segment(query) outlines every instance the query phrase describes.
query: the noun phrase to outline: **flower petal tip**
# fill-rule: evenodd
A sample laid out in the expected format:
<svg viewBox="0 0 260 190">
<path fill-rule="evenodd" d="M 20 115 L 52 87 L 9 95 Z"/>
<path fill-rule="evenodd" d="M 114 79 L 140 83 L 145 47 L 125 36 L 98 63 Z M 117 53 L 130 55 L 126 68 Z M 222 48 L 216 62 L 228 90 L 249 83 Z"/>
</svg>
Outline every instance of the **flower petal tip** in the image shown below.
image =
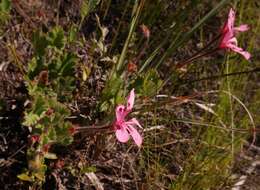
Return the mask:
<svg viewBox="0 0 260 190">
<path fill-rule="evenodd" d="M 131 111 L 133 107 L 135 98 L 135 91 L 133 88 L 130 92 L 130 93 L 127 99 L 127 111 Z"/>
</svg>

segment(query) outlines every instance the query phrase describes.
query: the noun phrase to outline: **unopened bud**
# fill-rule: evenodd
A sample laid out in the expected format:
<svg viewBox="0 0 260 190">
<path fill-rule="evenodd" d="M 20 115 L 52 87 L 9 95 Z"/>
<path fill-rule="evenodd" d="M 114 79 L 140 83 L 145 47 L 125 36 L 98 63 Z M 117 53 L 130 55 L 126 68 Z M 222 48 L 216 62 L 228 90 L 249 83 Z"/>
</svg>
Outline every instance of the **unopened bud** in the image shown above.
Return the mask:
<svg viewBox="0 0 260 190">
<path fill-rule="evenodd" d="M 150 31 L 148 27 L 146 25 L 142 24 L 140 27 L 142 31 L 142 32 L 146 39 L 147 37 L 147 40 L 150 36 Z"/>
<path fill-rule="evenodd" d="M 70 135 L 74 135 L 76 133 L 77 127 L 75 126 L 73 126 L 69 128 L 68 131 Z"/>
<path fill-rule="evenodd" d="M 51 108 L 50 108 L 44 113 L 48 116 L 51 116 L 54 112 L 55 111 Z"/>
<path fill-rule="evenodd" d="M 31 135 L 30 139 L 32 143 L 33 144 L 40 141 L 40 136 L 38 135 Z"/>
<path fill-rule="evenodd" d="M 128 64 L 127 68 L 128 72 L 133 73 L 137 71 L 137 65 L 134 63 L 130 61 Z"/>
</svg>

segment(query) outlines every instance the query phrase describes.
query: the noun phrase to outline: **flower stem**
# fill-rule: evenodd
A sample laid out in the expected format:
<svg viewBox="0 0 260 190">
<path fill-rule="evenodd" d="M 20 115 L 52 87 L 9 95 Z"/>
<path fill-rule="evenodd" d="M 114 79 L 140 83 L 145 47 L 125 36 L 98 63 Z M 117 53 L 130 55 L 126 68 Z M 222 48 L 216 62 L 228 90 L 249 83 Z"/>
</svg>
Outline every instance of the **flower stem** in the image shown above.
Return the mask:
<svg viewBox="0 0 260 190">
<path fill-rule="evenodd" d="M 189 63 L 190 63 L 199 58 L 213 54 L 219 50 L 219 48 L 215 48 L 215 49 L 209 51 L 201 54 L 197 54 L 199 55 L 194 56 L 187 60 L 183 62 L 178 63 L 176 64 L 176 68 L 179 68 L 177 69 L 181 68 Z"/>
<path fill-rule="evenodd" d="M 221 34 L 218 35 L 214 38 L 206 45 L 200 50 L 198 51 L 189 58 L 185 60 L 178 63 L 177 63 L 177 67 L 180 68 L 188 63 L 193 61 L 194 60 L 203 56 L 207 54 L 205 53 L 206 54 L 201 54 L 201 52 L 202 52 L 208 48 L 216 41 L 221 37 Z M 179 64 L 180 67 L 178 67 Z"/>
</svg>

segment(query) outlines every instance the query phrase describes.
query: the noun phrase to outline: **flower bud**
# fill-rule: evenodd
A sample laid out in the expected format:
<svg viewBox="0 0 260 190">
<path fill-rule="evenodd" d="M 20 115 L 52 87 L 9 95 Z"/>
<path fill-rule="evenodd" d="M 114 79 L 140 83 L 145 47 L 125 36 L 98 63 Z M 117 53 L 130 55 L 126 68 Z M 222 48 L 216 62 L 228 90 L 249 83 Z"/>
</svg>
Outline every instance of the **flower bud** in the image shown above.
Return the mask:
<svg viewBox="0 0 260 190">
<path fill-rule="evenodd" d="M 150 31 L 148 27 L 146 25 L 142 24 L 140 27 L 144 36 L 145 36 L 145 38 L 149 39 L 150 35 Z"/>
<path fill-rule="evenodd" d="M 137 71 L 137 65 L 131 61 L 130 61 L 127 66 L 127 68 L 128 72 L 133 73 Z"/>
<path fill-rule="evenodd" d="M 32 143 L 33 144 L 40 141 L 40 135 L 31 135 L 30 139 Z"/>
</svg>

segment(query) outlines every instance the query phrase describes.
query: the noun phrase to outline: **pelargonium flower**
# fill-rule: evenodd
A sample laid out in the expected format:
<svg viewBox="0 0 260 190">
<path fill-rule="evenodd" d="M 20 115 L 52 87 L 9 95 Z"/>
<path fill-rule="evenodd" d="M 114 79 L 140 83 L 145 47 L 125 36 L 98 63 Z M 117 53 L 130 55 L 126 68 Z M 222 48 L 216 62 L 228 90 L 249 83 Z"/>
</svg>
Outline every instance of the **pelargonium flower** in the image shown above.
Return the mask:
<svg viewBox="0 0 260 190">
<path fill-rule="evenodd" d="M 242 48 L 238 47 L 238 43 L 236 38 L 235 35 L 240 32 L 243 32 L 249 30 L 249 29 L 248 25 L 244 24 L 239 26 L 240 27 L 234 27 L 235 17 L 235 13 L 233 9 L 231 8 L 229 12 L 229 14 L 228 19 L 223 28 L 221 32 L 222 36 L 221 41 L 219 47 L 223 49 L 229 49 L 244 56 L 244 58 L 248 60 L 251 56 L 249 52 L 243 50 Z"/>
<path fill-rule="evenodd" d="M 120 142 L 125 143 L 129 140 L 130 136 L 131 136 L 136 144 L 136 145 L 140 147 L 142 143 L 142 138 L 141 136 L 135 127 L 136 126 L 142 128 L 140 124 L 137 120 L 136 118 L 133 118 L 127 121 L 126 122 L 126 117 L 132 110 L 134 104 L 135 94 L 134 89 L 132 89 L 127 99 L 127 105 L 119 105 L 117 106 L 115 111 L 116 113 L 116 121 L 114 122 L 114 126 L 116 137 Z"/>
</svg>

